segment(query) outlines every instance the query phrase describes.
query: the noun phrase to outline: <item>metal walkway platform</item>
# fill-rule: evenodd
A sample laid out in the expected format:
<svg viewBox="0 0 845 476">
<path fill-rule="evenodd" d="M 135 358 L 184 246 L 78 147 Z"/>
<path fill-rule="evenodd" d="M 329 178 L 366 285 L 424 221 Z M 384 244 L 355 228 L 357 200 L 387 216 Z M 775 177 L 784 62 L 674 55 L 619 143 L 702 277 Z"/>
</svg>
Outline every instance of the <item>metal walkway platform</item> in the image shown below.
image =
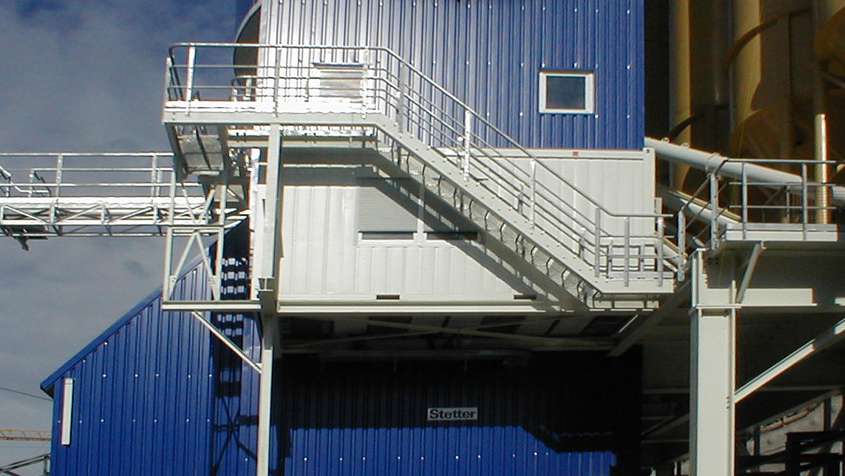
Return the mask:
<svg viewBox="0 0 845 476">
<path fill-rule="evenodd" d="M 171 163 L 173 154 L 167 153 L 28 153 L 24 154 L 2 153 L 0 158 L 0 229 L 4 234 L 22 240 L 60 236 L 164 236 L 164 226 L 206 224 L 211 203 L 199 182 L 189 181 L 177 182 Z"/>
</svg>

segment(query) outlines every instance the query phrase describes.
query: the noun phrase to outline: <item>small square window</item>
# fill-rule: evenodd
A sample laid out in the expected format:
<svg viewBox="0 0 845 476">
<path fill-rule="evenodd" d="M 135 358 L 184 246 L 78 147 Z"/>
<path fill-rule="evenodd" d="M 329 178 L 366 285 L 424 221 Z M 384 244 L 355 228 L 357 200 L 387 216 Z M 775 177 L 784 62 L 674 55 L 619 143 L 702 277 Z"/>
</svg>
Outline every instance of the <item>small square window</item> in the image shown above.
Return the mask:
<svg viewBox="0 0 845 476">
<path fill-rule="evenodd" d="M 539 112 L 546 113 L 592 114 L 594 110 L 594 74 L 590 72 L 562 72 L 540 71 L 540 97 Z"/>
</svg>

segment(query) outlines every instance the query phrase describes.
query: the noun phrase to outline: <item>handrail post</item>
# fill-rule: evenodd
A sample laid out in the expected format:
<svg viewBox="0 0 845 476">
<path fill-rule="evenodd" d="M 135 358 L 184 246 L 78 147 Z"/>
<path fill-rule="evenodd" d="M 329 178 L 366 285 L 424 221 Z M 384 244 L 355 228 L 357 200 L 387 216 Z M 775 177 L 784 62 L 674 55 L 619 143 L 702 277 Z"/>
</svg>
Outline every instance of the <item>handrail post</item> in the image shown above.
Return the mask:
<svg viewBox="0 0 845 476">
<path fill-rule="evenodd" d="M 400 133 L 405 133 L 406 100 L 406 92 L 405 88 L 406 78 L 405 79 L 406 70 L 401 63 L 398 63 L 398 82 L 399 98 L 396 110 L 397 117 L 396 119 L 398 128 Z M 390 93 L 386 90 L 386 99 Z"/>
<path fill-rule="evenodd" d="M 56 167 L 55 180 L 56 184 L 55 189 L 55 197 L 58 198 L 61 196 L 60 192 L 62 181 L 64 156 L 61 153 L 57 155 Z"/>
<path fill-rule="evenodd" d="M 195 46 L 189 46 L 187 52 L 187 62 L 186 87 L 186 95 L 185 100 L 189 102 L 189 106 L 193 98 L 193 92 L 194 72 L 196 57 L 196 50 Z"/>
<path fill-rule="evenodd" d="M 747 239 L 748 208 L 748 188 L 747 177 L 746 162 L 743 162 L 741 168 L 741 180 L 742 208 L 741 212 L 742 218 L 742 235 L 744 240 Z"/>
<path fill-rule="evenodd" d="M 595 211 L 594 230 L 594 273 L 597 278 L 600 274 L 600 244 L 601 236 L 601 208 L 596 207 Z"/>
<path fill-rule="evenodd" d="M 630 269 L 630 217 L 626 215 L 624 222 L 624 268 L 623 272 L 624 280 L 624 286 L 628 288 L 630 279 L 629 275 Z"/>
<path fill-rule="evenodd" d="M 150 185 L 151 183 L 150 192 L 150 197 L 154 198 L 158 196 L 158 182 L 157 159 L 157 155 L 152 153 L 151 158 L 151 162 Z"/>
<path fill-rule="evenodd" d="M 807 240 L 808 211 L 808 189 L 807 166 L 806 162 L 801 162 L 801 184 L 802 218 L 802 231 L 803 239 Z"/>
<path fill-rule="evenodd" d="M 677 276 L 678 281 L 682 281 L 684 279 L 686 266 L 686 218 L 684 212 L 684 207 L 679 211 L 677 220 L 678 246 L 678 255 L 679 253 Z"/>
<path fill-rule="evenodd" d="M 463 158 L 463 173 L 465 181 L 469 178 L 470 172 L 471 129 L 472 123 L 472 114 L 469 109 L 465 109 L 464 118 L 464 132 L 463 143 L 464 147 Z"/>
<path fill-rule="evenodd" d="M 165 106 L 170 99 L 172 90 L 171 90 L 173 82 L 172 75 L 172 71 L 173 65 L 171 57 L 168 55 L 165 60 L 164 90 L 163 93 L 163 106 Z"/>
<path fill-rule="evenodd" d="M 273 110 L 275 115 L 278 115 L 279 111 L 279 88 L 280 74 L 281 50 L 278 46 L 274 46 L 273 56 L 274 58 L 274 68 L 273 91 Z M 310 65 L 308 69 L 309 74 L 309 78 L 306 82 L 306 86 L 307 88 L 310 81 Z"/>
<path fill-rule="evenodd" d="M 536 198 L 536 159 L 532 156 L 530 160 L 531 179 L 530 188 L 530 222 L 533 228 L 535 224 L 535 214 L 536 206 L 535 208 Z"/>
<path fill-rule="evenodd" d="M 711 213 L 710 222 L 710 249 L 714 250 L 718 247 L 717 238 L 718 234 L 717 232 L 718 200 L 718 178 L 714 172 L 709 173 L 710 187 L 710 209 Z"/>
<path fill-rule="evenodd" d="M 160 180 L 160 173 L 158 169 L 158 158 L 157 154 L 151 154 L 151 183 L 150 194 L 152 205 L 152 214 L 153 220 L 158 221 L 159 213 L 158 204 L 154 199 L 160 195 L 160 188 L 159 184 Z"/>
<path fill-rule="evenodd" d="M 663 248 L 665 231 L 664 230 L 664 218 L 660 215 L 657 219 L 657 235 L 655 247 L 656 259 L 656 267 L 658 275 L 658 285 L 662 287 L 664 278 L 663 276 L 664 268 L 664 252 Z"/>
</svg>

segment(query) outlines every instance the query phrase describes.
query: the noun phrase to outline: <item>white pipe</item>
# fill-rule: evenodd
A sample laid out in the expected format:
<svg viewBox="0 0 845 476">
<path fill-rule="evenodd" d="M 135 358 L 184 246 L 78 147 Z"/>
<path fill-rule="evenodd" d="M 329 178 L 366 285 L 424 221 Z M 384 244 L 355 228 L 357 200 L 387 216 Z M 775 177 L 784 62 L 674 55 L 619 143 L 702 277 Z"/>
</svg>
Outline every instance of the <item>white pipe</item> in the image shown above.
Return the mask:
<svg viewBox="0 0 845 476">
<path fill-rule="evenodd" d="M 754 163 L 725 162 L 729 160 L 734 160 L 716 153 L 710 153 L 652 138 L 645 138 L 645 146 L 654 149 L 656 154 L 661 158 L 670 162 L 684 164 L 708 172 L 716 172 L 720 175 L 738 179 L 742 179 L 742 169 L 745 168 L 746 177 L 749 182 L 770 184 L 774 188 L 786 186 L 801 186 L 801 176 L 777 170 Z M 832 186 L 832 202 L 839 207 L 845 205 L 845 187 L 839 186 Z"/>
<path fill-rule="evenodd" d="M 691 200 L 692 197 L 682 192 L 666 189 L 662 189 L 659 194 L 663 200 L 665 205 L 672 209 L 679 210 L 686 206 L 687 213 L 692 216 L 698 216 L 702 220 L 708 222 L 713 219 L 713 212 L 707 207 L 705 203 L 700 203 L 696 200 Z M 725 226 L 734 225 L 740 223 L 733 219 L 724 212 L 715 217 L 716 221 Z"/>
</svg>

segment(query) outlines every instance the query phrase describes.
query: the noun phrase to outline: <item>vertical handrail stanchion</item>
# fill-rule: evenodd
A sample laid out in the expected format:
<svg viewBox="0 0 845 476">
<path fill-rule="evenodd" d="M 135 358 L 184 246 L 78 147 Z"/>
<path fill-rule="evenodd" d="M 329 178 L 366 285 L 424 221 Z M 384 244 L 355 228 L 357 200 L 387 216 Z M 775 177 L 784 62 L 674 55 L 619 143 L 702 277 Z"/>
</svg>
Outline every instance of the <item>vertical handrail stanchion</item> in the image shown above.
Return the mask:
<svg viewBox="0 0 845 476">
<path fill-rule="evenodd" d="M 807 166 L 806 162 L 801 162 L 801 181 L 802 187 L 801 191 L 802 211 L 802 231 L 803 239 L 807 240 L 808 210 L 808 189 Z"/>
<path fill-rule="evenodd" d="M 157 154 L 151 154 L 151 171 L 150 178 L 151 182 L 150 193 L 153 220 L 158 221 L 159 215 L 158 202 L 154 200 L 160 196 L 160 176 L 158 168 L 158 158 Z"/>
<path fill-rule="evenodd" d="M 718 247 L 717 238 L 717 219 L 719 211 L 718 200 L 718 177 L 714 172 L 709 173 L 710 197 L 710 209 L 711 213 L 710 220 L 710 249 L 715 249 Z"/>
<path fill-rule="evenodd" d="M 57 156 L 56 164 L 55 179 L 55 198 L 59 198 L 61 195 L 61 187 L 63 179 L 63 168 L 64 156 L 60 152 Z"/>
<path fill-rule="evenodd" d="M 280 73 L 281 51 L 278 46 L 274 46 L 273 55 L 274 59 L 273 98 L 273 110 L 275 115 L 278 115 L 279 111 L 279 89 Z M 310 66 L 308 69 L 310 73 Z M 306 88 L 308 83 L 306 81 Z"/>
<path fill-rule="evenodd" d="M 677 224 L 678 242 L 678 253 L 679 255 L 677 277 L 678 281 L 682 281 L 685 275 L 686 265 L 686 218 L 684 212 L 684 207 L 682 207 L 678 214 Z"/>
<path fill-rule="evenodd" d="M 463 142 L 464 148 L 463 169 L 464 180 L 469 180 L 470 170 L 471 138 L 472 115 L 471 111 L 467 109 L 464 114 L 464 135 Z"/>
<path fill-rule="evenodd" d="M 741 168 L 741 192 L 742 208 L 741 212 L 742 220 L 742 232 L 743 240 L 747 239 L 748 208 L 748 189 L 747 176 L 746 163 L 743 161 Z"/>
<path fill-rule="evenodd" d="M 536 206 L 535 208 L 536 198 L 536 159 L 532 156 L 530 160 L 531 181 L 530 186 L 530 221 L 532 228 L 535 224 L 535 214 Z"/>
<path fill-rule="evenodd" d="M 151 154 L 151 161 L 150 184 L 150 198 L 153 199 L 159 195 L 158 184 L 157 156 L 157 154 Z"/>
<path fill-rule="evenodd" d="M 662 288 L 664 278 L 663 274 L 664 270 L 664 237 L 665 233 L 664 226 L 664 218 L 661 216 L 657 218 L 657 234 L 655 246 L 656 258 L 656 268 L 658 276 L 658 285 Z"/>
<path fill-rule="evenodd" d="M 191 104 L 193 97 L 193 92 L 194 72 L 196 57 L 196 51 L 195 46 L 189 46 L 187 52 L 187 66 L 185 92 L 186 95 L 184 99 L 187 101 L 187 111 L 190 112 Z"/>
<path fill-rule="evenodd" d="M 172 89 L 174 84 L 172 77 L 172 72 L 173 64 L 172 59 L 169 54 L 165 60 L 165 76 L 164 80 L 163 103 L 163 108 L 166 104 L 171 98 Z"/>
<path fill-rule="evenodd" d="M 406 99 L 406 86 L 405 69 L 400 62 L 398 65 L 398 85 L 399 95 L 397 107 L 397 123 L 400 133 L 405 133 Z M 385 93 L 389 95 L 389 92 Z"/>
<path fill-rule="evenodd" d="M 596 207 L 595 211 L 594 230 L 594 273 L 597 278 L 600 274 L 600 257 L 601 235 L 601 208 Z"/>
<path fill-rule="evenodd" d="M 626 216 L 624 222 L 624 243 L 623 247 L 624 257 L 624 268 L 623 272 L 624 280 L 624 286 L 628 288 L 630 279 L 629 275 L 630 265 L 630 217 Z"/>
</svg>

